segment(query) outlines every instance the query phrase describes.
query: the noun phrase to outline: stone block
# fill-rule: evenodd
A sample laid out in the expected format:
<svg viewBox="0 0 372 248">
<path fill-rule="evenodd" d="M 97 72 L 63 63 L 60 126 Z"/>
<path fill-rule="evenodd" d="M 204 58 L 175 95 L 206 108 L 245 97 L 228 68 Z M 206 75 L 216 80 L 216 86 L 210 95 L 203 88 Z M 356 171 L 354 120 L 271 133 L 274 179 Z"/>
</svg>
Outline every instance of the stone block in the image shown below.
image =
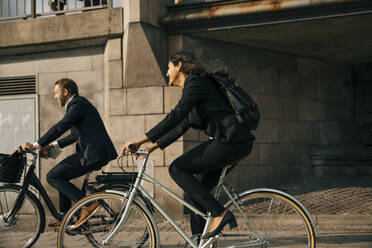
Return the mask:
<svg viewBox="0 0 372 248">
<path fill-rule="evenodd" d="M 322 75 L 326 74 L 326 72 L 324 72 L 324 68 L 328 65 L 320 60 L 308 58 L 298 56 L 297 59 L 297 65 L 298 71 L 300 74 L 311 75 L 311 76 Z"/>
<path fill-rule="evenodd" d="M 260 164 L 260 144 L 254 143 L 252 147 L 252 149 L 248 156 L 243 159 L 239 164 L 246 165 L 255 165 Z"/>
<path fill-rule="evenodd" d="M 47 18 L 36 18 L 31 20 L 2 23 L 1 32 L 10 35 L 2 35 L 0 38 L 0 47 L 17 47 L 25 46 L 25 48 L 43 44 L 42 48 L 33 49 L 44 53 L 50 45 L 55 50 L 67 48 L 61 47 L 61 43 L 66 45 L 66 43 L 75 43 L 74 45 L 78 47 L 80 40 L 86 40 L 89 38 L 101 38 L 109 36 L 116 36 L 122 34 L 123 28 L 123 10 L 120 8 L 107 8 L 93 11 L 85 11 L 81 13 L 74 13 L 74 15 L 67 15 L 51 16 Z M 90 42 L 96 45 L 97 41 Z M 25 50 L 31 53 L 32 50 Z M 17 33 L 13 30 L 19 30 Z"/>
<path fill-rule="evenodd" d="M 52 94 L 44 96 L 43 95 L 39 97 L 39 103 L 40 101 L 39 110 L 39 119 L 40 131 L 40 135 L 42 135 L 46 132 L 61 119 L 62 119 L 65 113 L 66 113 L 64 108 L 60 107 L 59 106 L 56 100 Z"/>
<path fill-rule="evenodd" d="M 142 23 L 130 23 L 128 27 L 125 30 L 123 41 L 124 67 L 124 85 L 126 88 L 150 86 L 159 86 L 165 84 L 165 73 L 168 61 L 167 54 L 167 36 L 165 31 Z"/>
<path fill-rule="evenodd" d="M 180 99 L 182 94 L 182 89 L 178 87 L 164 87 L 164 99 L 165 113 L 169 113 L 176 105 Z"/>
<path fill-rule="evenodd" d="M 257 93 L 264 94 L 278 95 L 279 93 L 279 73 L 278 71 L 270 70 L 258 70 L 255 72 L 253 72 L 254 79 L 256 82 L 256 87 Z"/>
<path fill-rule="evenodd" d="M 260 156 L 260 164 L 281 164 L 281 158 L 280 154 L 281 150 L 281 144 L 259 144 Z"/>
<path fill-rule="evenodd" d="M 281 119 L 281 112 L 280 97 L 276 96 L 266 95 L 260 95 L 260 100 L 259 98 L 260 103 L 259 108 L 260 106 L 261 118 L 270 119 Z"/>
<path fill-rule="evenodd" d="M 85 71 L 91 71 L 92 67 L 92 64 L 90 56 L 88 55 L 73 56 L 73 55 L 65 57 L 65 54 L 61 53 L 60 52 L 58 57 L 52 57 L 50 56 L 39 60 L 39 70 L 41 73 L 62 72 Z"/>
<path fill-rule="evenodd" d="M 160 149 L 156 149 L 158 150 L 153 151 L 150 156 L 150 159 L 153 160 L 154 165 L 158 167 L 160 166 L 164 166 L 165 165 L 164 161 L 165 151 Z"/>
<path fill-rule="evenodd" d="M 164 151 L 165 152 L 164 157 L 165 161 L 165 165 L 168 166 L 178 157 L 182 155 L 184 152 L 184 146 L 183 142 L 181 142 L 177 141 L 167 147 Z"/>
<path fill-rule="evenodd" d="M 183 42 L 183 50 L 191 50 L 199 57 L 205 59 L 220 59 L 230 66 L 237 64 L 245 65 L 249 68 L 253 68 L 286 71 L 294 71 L 297 67 L 297 62 L 296 57 L 288 54 L 275 52 L 264 49 L 254 48 L 235 44 L 200 38 L 185 35 Z"/>
<path fill-rule="evenodd" d="M 281 98 L 280 99 L 280 119 L 291 120 L 298 120 L 299 118 L 299 102 L 298 98 L 291 98 L 283 97 Z"/>
<path fill-rule="evenodd" d="M 284 145 L 281 145 L 281 160 L 283 164 L 290 165 L 309 165 L 311 164 L 311 160 L 309 155 L 309 151 L 310 147 L 309 145 L 286 144 L 282 144 Z"/>
<path fill-rule="evenodd" d="M 177 52 L 182 50 L 183 48 L 183 35 L 168 35 L 168 54 L 171 55 Z"/>
<path fill-rule="evenodd" d="M 127 89 L 127 110 L 128 114 L 158 114 L 163 113 L 163 87 L 146 87 L 142 88 L 133 88 Z"/>
<path fill-rule="evenodd" d="M 299 100 L 299 120 L 309 121 L 313 121 L 324 120 L 325 118 L 325 106 L 324 102 L 311 100 Z"/>
<path fill-rule="evenodd" d="M 49 95 L 53 96 L 54 94 L 54 83 L 58 80 L 67 76 L 66 73 L 40 73 L 38 76 L 38 94 L 41 95 Z"/>
<path fill-rule="evenodd" d="M 298 120 L 299 112 L 298 99 L 296 98 L 283 97 L 267 95 L 260 95 L 259 104 L 260 109 L 262 118 L 271 119 Z"/>
<path fill-rule="evenodd" d="M 176 220 L 182 219 L 183 217 L 183 206 L 159 188 L 157 186 L 155 189 L 155 197 L 159 203 L 167 212 L 170 216 Z M 168 167 L 158 167 L 155 171 L 155 179 L 180 197 L 183 198 L 183 191 L 173 180 L 170 176 L 169 174 Z"/>
<path fill-rule="evenodd" d="M 318 99 L 328 101 L 343 102 L 348 103 L 352 103 L 353 99 L 353 92 L 352 85 L 349 85 L 345 83 L 345 79 L 341 79 L 328 76 L 322 76 L 324 77 L 319 77 L 319 79 L 317 83 L 317 95 Z"/>
<path fill-rule="evenodd" d="M 186 132 L 181 139 L 185 141 L 200 141 L 200 131 L 192 128 L 189 128 Z"/>
<path fill-rule="evenodd" d="M 261 119 L 259 124 L 258 129 L 252 132 L 253 134 L 256 138 L 255 142 L 258 143 L 279 143 L 279 121 L 275 120 Z"/>
<path fill-rule="evenodd" d="M 103 71 L 81 71 L 77 72 L 67 72 L 66 75 L 69 79 L 70 78 L 75 81 L 79 88 L 79 92 L 92 93 L 98 92 L 102 92 L 104 88 L 104 76 Z"/>
<path fill-rule="evenodd" d="M 104 115 L 105 117 L 104 108 L 104 93 L 102 92 L 97 92 L 99 93 L 94 93 L 92 96 L 91 103 L 95 106 L 101 117 L 104 122 Z"/>
<path fill-rule="evenodd" d="M 310 166 L 294 166 L 262 165 L 251 165 L 247 166 L 238 166 L 231 171 L 227 178 L 227 183 L 233 187 L 236 192 L 243 191 L 254 188 L 266 187 L 275 188 L 281 185 L 285 185 L 289 183 L 292 183 L 311 176 L 311 171 Z"/>
<path fill-rule="evenodd" d="M 202 143 L 200 142 L 184 141 L 183 144 L 183 148 L 184 152 L 186 152 L 192 149 Z"/>
<path fill-rule="evenodd" d="M 316 97 L 316 92 L 317 82 L 316 78 L 310 76 L 306 76 L 295 73 L 284 72 L 280 72 L 279 78 L 280 86 L 280 95 L 286 96 L 297 97 L 308 99 L 315 99 Z"/>
<path fill-rule="evenodd" d="M 91 58 L 92 67 L 92 71 L 104 71 L 104 56 L 103 52 L 101 53 L 92 55 Z"/>
<path fill-rule="evenodd" d="M 110 115 L 124 115 L 126 112 L 126 89 L 114 89 L 110 90 Z"/>
<path fill-rule="evenodd" d="M 122 42 L 121 38 L 113 38 L 115 39 L 111 39 L 107 40 L 105 47 L 104 54 L 104 60 L 105 62 L 115 60 L 122 60 L 121 52 L 122 50 Z"/>
<path fill-rule="evenodd" d="M 280 143 L 305 144 L 316 144 L 318 140 L 316 127 L 313 123 L 304 121 L 291 121 L 281 120 L 279 124 L 279 139 Z"/>
<path fill-rule="evenodd" d="M 2 58 L 0 62 L 0 75 L 3 77 L 9 76 L 14 76 L 21 75 L 19 76 L 30 75 L 34 75 L 38 73 L 39 71 L 39 61 L 35 59 L 30 61 L 25 60 L 18 58 L 19 59 L 14 58 L 4 59 Z M 27 56 L 25 57 L 22 56 L 22 58 L 28 58 Z"/>
<path fill-rule="evenodd" d="M 257 81 L 255 77 L 255 75 L 257 72 L 257 70 L 247 65 L 235 64 L 235 63 L 231 65 L 230 64 L 228 69 L 230 77 L 234 78 L 245 91 L 251 93 L 256 93 L 258 92 L 257 88 Z"/>
<path fill-rule="evenodd" d="M 153 114 L 151 115 L 146 115 L 145 118 L 145 128 L 146 132 L 147 132 L 158 124 L 166 115 L 164 114 Z"/>
<path fill-rule="evenodd" d="M 111 61 L 105 62 L 104 67 L 104 75 L 106 83 L 108 83 L 110 89 L 118 88 L 122 88 L 123 87 L 122 68 L 123 68 L 122 61 L 120 60 L 115 60 Z"/>
<path fill-rule="evenodd" d="M 354 109 L 353 108 L 353 104 L 341 102 L 325 102 L 325 120 L 330 121 L 352 121 L 353 119 L 353 113 Z"/>
<path fill-rule="evenodd" d="M 142 137 L 145 132 L 145 117 L 143 116 L 112 116 L 111 119 L 110 126 L 111 134 L 113 134 L 111 137 L 113 141 L 117 143 L 130 141 L 140 138 L 138 137 Z"/>
<path fill-rule="evenodd" d="M 319 144 L 323 145 L 338 144 L 347 144 L 360 143 L 360 138 L 358 130 L 355 123 L 351 122 L 345 122 L 327 121 L 316 123 L 319 130 Z"/>
</svg>

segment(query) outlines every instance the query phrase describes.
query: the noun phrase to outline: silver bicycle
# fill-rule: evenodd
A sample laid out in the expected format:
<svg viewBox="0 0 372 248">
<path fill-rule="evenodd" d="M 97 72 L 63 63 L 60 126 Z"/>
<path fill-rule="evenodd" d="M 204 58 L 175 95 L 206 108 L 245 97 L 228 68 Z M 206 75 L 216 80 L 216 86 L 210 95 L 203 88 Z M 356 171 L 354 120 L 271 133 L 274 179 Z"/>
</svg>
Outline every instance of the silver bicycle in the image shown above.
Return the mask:
<svg viewBox="0 0 372 248">
<path fill-rule="evenodd" d="M 316 226 L 309 213 L 302 204 L 293 197 L 283 192 L 274 189 L 262 188 L 237 193 L 223 181 L 228 167 L 223 168 L 215 193 L 216 199 L 224 193 L 227 200 L 224 205 L 228 209 L 235 215 L 239 227 L 231 230 L 226 226 L 219 235 L 208 239 L 199 239 L 209 230 L 209 226 L 212 220 L 210 213 L 203 213 L 176 195 L 145 172 L 149 154 L 144 151 L 137 151 L 135 155 L 144 157 L 143 161 L 138 168 L 138 172 L 130 173 L 135 179 L 130 190 L 126 192 L 111 190 L 86 197 L 75 204 L 68 212 L 63 220 L 58 234 L 57 247 L 150 247 L 154 248 L 160 246 L 159 231 L 151 210 L 138 199 L 139 194 L 145 197 L 175 229 L 186 240 L 186 247 L 200 248 L 209 247 L 277 247 L 315 248 Z M 145 189 L 141 184 L 142 179 L 152 183 L 192 211 L 203 217 L 206 221 L 203 233 L 198 236 L 188 235 L 167 213 Z M 80 215 L 81 208 L 94 202 L 98 202 L 101 207 L 85 223 L 76 229 L 71 228 Z"/>
</svg>

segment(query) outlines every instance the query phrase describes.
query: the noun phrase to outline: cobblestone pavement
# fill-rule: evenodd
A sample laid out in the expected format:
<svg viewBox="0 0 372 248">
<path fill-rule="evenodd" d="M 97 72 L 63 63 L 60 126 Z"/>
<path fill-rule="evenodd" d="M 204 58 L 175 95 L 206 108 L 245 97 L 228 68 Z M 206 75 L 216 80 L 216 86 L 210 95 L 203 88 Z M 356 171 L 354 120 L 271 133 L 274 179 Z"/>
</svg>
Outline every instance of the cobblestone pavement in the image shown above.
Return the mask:
<svg viewBox="0 0 372 248">
<path fill-rule="evenodd" d="M 280 189 L 294 196 L 304 204 L 318 224 L 317 248 L 372 248 L 372 177 L 343 178 L 329 177 L 327 178 L 313 178 L 305 180 L 300 183 L 294 183 L 280 187 Z M 167 247 L 183 247 L 184 242 L 180 235 L 174 232 L 169 224 L 159 224 L 161 243 Z M 55 247 L 57 233 L 49 229 L 46 233 L 42 234 L 35 247 Z"/>
</svg>

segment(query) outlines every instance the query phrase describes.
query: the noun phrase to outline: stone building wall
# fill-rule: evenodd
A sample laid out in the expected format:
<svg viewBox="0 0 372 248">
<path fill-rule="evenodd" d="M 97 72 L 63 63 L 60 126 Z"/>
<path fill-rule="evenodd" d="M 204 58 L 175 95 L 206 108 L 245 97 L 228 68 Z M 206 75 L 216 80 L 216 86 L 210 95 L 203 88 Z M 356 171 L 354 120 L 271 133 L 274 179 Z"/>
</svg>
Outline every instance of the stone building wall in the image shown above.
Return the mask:
<svg viewBox="0 0 372 248">
<path fill-rule="evenodd" d="M 122 84 L 121 65 L 122 63 L 120 49 L 121 40 L 114 40 L 108 42 L 106 47 L 100 46 L 88 48 L 75 49 L 52 52 L 46 52 L 37 54 L 5 57 L 0 59 L 0 77 L 10 77 L 22 75 L 36 75 L 37 81 L 37 89 L 36 93 L 39 99 L 39 132 L 41 136 L 63 117 L 65 110 L 58 106 L 57 102 L 54 98 L 54 82 L 59 79 L 65 77 L 73 79 L 79 85 L 79 93 L 91 101 L 98 110 L 104 120 L 106 127 L 109 132 L 109 115 L 110 111 L 116 112 L 117 104 L 111 108 L 107 103 L 110 99 L 110 88 L 115 88 L 115 84 Z M 75 151 L 74 144 L 63 149 L 63 153 L 55 160 L 49 159 L 40 159 L 40 178 L 42 183 L 58 209 L 58 196 L 57 191 L 46 182 L 46 174 L 54 165 Z M 119 43 L 119 49 L 113 53 L 109 53 L 115 48 L 115 43 Z M 81 182 L 81 178 L 73 181 L 79 186 Z M 113 89 L 112 94 L 117 94 Z"/>
<path fill-rule="evenodd" d="M 243 190 L 252 187 L 267 187 L 292 182 L 312 175 L 312 169 L 309 152 L 312 145 L 344 144 L 358 143 L 358 134 L 353 119 L 353 87 L 351 81 L 351 68 L 345 65 L 337 65 L 324 63 L 316 60 L 288 54 L 230 44 L 187 36 L 178 35 L 169 37 L 169 54 L 179 50 L 191 50 L 204 60 L 209 70 L 226 69 L 251 94 L 258 104 L 262 115 L 260 126 L 254 133 L 256 140 L 251 154 L 234 169 L 229 177 L 230 183 Z M 184 138 L 184 151 L 189 149 L 207 138 L 203 133 L 190 131 Z"/>
</svg>

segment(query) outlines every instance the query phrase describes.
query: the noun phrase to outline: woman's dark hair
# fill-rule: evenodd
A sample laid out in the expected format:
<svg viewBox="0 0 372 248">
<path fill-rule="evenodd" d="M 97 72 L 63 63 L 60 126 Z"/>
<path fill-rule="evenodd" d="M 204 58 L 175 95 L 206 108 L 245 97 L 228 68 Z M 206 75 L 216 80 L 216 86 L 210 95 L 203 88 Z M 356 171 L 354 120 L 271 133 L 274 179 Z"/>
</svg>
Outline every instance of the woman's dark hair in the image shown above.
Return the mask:
<svg viewBox="0 0 372 248">
<path fill-rule="evenodd" d="M 65 89 L 69 92 L 70 96 L 75 95 L 73 94 L 78 94 L 78 87 L 76 83 L 71 79 L 67 78 L 63 78 L 58 80 L 55 82 L 55 85 L 59 85 L 61 87 Z"/>
<path fill-rule="evenodd" d="M 169 61 L 170 61 L 175 65 L 177 65 L 179 61 L 180 62 L 182 63 L 182 66 L 180 70 L 181 71 L 188 75 L 192 74 L 196 74 L 202 77 L 206 75 L 206 71 L 202 64 L 201 60 L 196 57 L 196 56 L 189 52 L 184 51 L 180 51 L 170 56 Z"/>
</svg>

